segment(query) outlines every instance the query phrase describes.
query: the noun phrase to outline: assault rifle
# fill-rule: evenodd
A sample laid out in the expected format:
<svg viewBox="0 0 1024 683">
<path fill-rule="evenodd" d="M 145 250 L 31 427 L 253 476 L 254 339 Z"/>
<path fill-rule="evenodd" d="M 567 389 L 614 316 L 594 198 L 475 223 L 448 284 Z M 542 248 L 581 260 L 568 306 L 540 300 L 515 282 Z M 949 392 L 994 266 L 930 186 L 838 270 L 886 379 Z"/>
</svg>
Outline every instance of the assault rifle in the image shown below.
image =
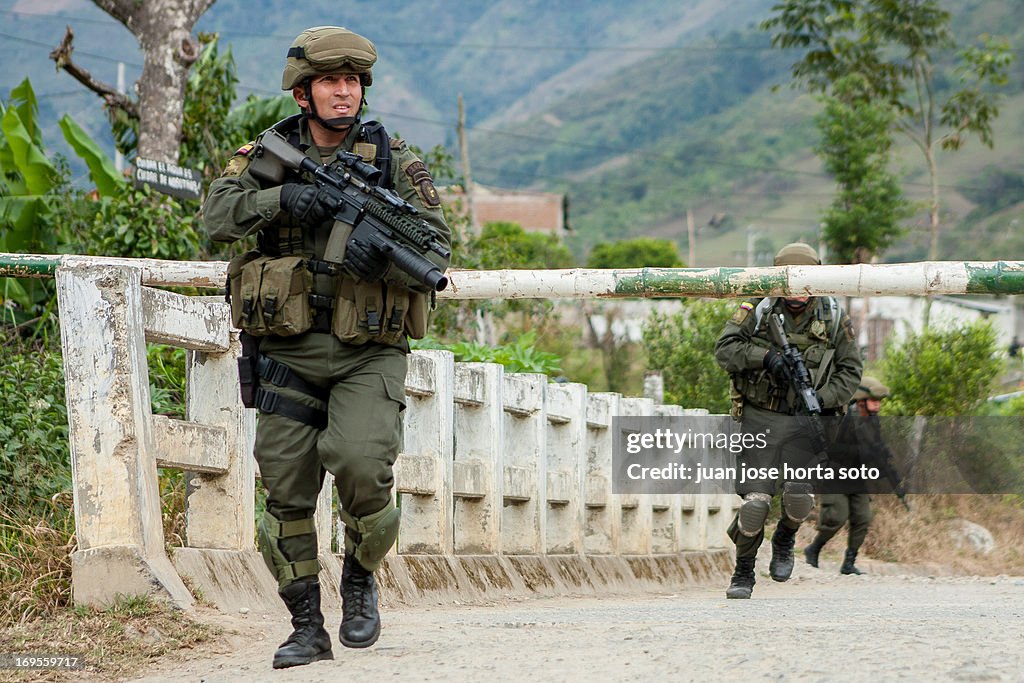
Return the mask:
<svg viewBox="0 0 1024 683">
<path fill-rule="evenodd" d="M 430 290 L 439 291 L 446 289 L 448 279 L 440 268 L 424 256 L 429 250 L 444 259 L 450 258 L 450 252 L 435 236 L 429 225 L 417 215 L 417 209 L 392 191 L 375 185 L 382 172 L 352 152 L 338 151 L 337 157 L 346 171 L 341 172 L 326 165 L 321 166 L 290 144 L 277 131 L 269 131 L 261 140 L 262 151 L 276 158 L 290 169 L 311 173 L 314 183 L 330 198 L 335 222 L 328 240 L 324 258 L 332 275 L 340 267 L 348 240 L 355 239 L 374 245 L 396 266 Z"/>
<path fill-rule="evenodd" d="M 797 415 L 805 416 L 811 427 L 811 443 L 818 455 L 827 453 L 829 443 L 821 420 L 822 408 L 813 386 L 813 381 L 799 350 L 789 342 L 784 329 L 782 314 L 768 313 L 767 318 L 768 329 L 774 343 L 782 349 L 782 357 L 787 369 L 793 390 L 799 402 L 797 409 Z"/>
</svg>

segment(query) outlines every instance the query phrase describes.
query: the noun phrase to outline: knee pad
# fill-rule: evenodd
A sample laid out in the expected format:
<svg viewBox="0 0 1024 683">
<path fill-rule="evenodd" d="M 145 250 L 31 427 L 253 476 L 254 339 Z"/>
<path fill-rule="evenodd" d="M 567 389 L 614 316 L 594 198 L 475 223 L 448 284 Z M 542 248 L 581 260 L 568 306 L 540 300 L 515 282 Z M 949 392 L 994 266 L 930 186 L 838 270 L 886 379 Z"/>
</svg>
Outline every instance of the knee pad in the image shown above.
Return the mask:
<svg viewBox="0 0 1024 683">
<path fill-rule="evenodd" d="M 375 571 L 397 539 L 401 514 L 393 499 L 383 508 L 377 512 L 357 518 L 342 510 L 339 514 L 346 526 L 345 540 L 346 551 L 352 554 L 366 570 Z"/>
<path fill-rule="evenodd" d="M 754 537 L 762 532 L 769 513 L 771 496 L 763 493 L 749 493 L 744 496 L 744 501 L 740 507 L 737 520 L 739 530 L 744 536 Z"/>
<path fill-rule="evenodd" d="M 300 577 L 317 575 L 321 569 L 315 553 L 312 559 L 292 561 L 286 556 L 279 543 L 279 539 L 308 534 L 314 534 L 313 546 L 316 547 L 314 519 L 311 517 L 288 521 L 280 521 L 270 512 L 266 511 L 257 528 L 258 546 L 266 564 L 282 589 Z"/>
<path fill-rule="evenodd" d="M 806 519 L 814 509 L 815 503 L 811 485 L 806 483 L 786 482 L 783 487 L 782 506 L 786 516 L 793 522 L 800 523 Z"/>
</svg>

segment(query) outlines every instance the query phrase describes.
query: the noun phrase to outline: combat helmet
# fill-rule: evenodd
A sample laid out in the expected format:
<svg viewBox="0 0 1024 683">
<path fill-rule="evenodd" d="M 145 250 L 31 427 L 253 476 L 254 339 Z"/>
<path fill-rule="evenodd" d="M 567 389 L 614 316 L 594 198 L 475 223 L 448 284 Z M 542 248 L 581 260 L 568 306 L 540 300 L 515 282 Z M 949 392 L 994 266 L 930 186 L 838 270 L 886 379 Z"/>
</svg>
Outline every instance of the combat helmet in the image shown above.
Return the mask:
<svg viewBox="0 0 1024 683">
<path fill-rule="evenodd" d="M 796 242 L 783 246 L 777 253 L 774 258 L 774 266 L 805 265 L 820 265 L 821 261 L 815 249 L 806 243 Z"/>
<path fill-rule="evenodd" d="M 890 389 L 875 377 L 865 375 L 861 379 L 860 384 L 853 396 L 853 400 L 882 399 L 890 396 Z"/>
<path fill-rule="evenodd" d="M 331 130 L 341 130 L 356 123 L 359 117 L 343 117 L 325 120 L 320 117 L 312 101 L 311 80 L 316 75 L 339 73 L 358 73 L 364 89 L 372 84 L 372 68 L 377 58 L 376 49 L 372 42 L 362 36 L 342 27 L 332 26 L 320 26 L 306 29 L 296 37 L 289 49 L 282 77 L 282 90 L 289 90 L 302 85 L 311 108 L 307 114 Z M 365 96 L 357 110 L 361 111 L 365 101 Z"/>
</svg>

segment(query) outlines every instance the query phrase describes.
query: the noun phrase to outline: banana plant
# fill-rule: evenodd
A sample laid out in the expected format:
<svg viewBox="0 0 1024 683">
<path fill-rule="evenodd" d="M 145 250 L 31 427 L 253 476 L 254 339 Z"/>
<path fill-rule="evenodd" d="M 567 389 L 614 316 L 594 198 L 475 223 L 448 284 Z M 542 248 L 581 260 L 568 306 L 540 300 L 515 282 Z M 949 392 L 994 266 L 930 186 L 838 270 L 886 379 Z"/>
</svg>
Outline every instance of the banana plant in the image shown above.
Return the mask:
<svg viewBox="0 0 1024 683">
<path fill-rule="evenodd" d="M 38 120 L 38 103 L 30 81 L 26 79 L 13 89 L 7 102 L 0 101 L 0 253 L 54 253 L 60 250 L 60 212 L 68 203 L 67 180 L 46 150 Z M 127 184 L 101 149 L 68 115 L 58 121 L 65 139 L 86 164 L 99 196 L 113 196 L 127 188 Z M 52 297 L 52 287 L 41 281 L 23 281 L 7 278 L 0 280 L 0 312 L 4 321 L 20 325 L 46 311 Z"/>
</svg>

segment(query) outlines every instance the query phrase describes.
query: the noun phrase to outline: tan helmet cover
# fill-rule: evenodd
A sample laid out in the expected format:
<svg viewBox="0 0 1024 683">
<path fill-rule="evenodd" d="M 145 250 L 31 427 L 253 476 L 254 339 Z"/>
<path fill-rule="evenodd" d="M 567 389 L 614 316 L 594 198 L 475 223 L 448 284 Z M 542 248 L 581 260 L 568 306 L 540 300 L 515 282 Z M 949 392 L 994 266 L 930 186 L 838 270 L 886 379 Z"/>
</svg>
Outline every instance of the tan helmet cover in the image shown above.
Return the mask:
<svg viewBox="0 0 1024 683">
<path fill-rule="evenodd" d="M 820 260 L 815 249 L 809 245 L 804 243 L 797 242 L 785 245 L 778 251 L 774 258 L 774 266 L 805 265 L 820 265 Z"/>
<path fill-rule="evenodd" d="M 361 75 L 364 88 L 372 84 L 372 68 L 377 58 L 375 46 L 367 39 L 342 27 L 330 26 L 308 28 L 299 35 L 290 46 L 282 80 L 282 90 L 291 90 L 307 78 L 320 74 L 343 73 L 356 73 Z"/>
<path fill-rule="evenodd" d="M 875 377 L 865 375 L 861 378 L 860 385 L 854 395 L 852 400 L 882 399 L 890 396 L 890 389 Z"/>
</svg>

